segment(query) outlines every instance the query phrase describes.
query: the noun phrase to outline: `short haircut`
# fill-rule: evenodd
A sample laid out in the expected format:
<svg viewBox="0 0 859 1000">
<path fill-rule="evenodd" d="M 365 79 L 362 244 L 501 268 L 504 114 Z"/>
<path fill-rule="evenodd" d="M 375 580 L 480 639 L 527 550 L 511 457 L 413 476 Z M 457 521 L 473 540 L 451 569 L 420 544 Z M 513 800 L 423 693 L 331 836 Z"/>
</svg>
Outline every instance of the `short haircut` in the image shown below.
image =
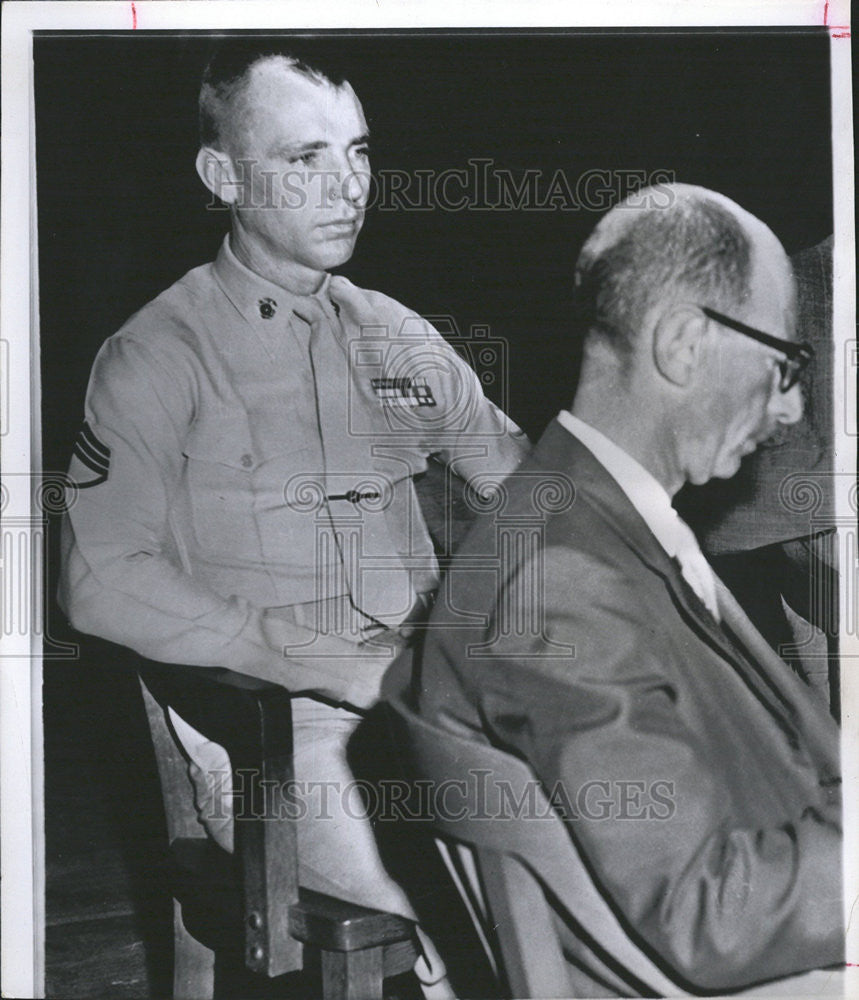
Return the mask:
<svg viewBox="0 0 859 1000">
<path fill-rule="evenodd" d="M 290 68 L 317 82 L 341 86 L 347 78 L 347 70 L 334 51 L 321 40 L 297 37 L 287 39 L 251 37 L 228 39 L 220 43 L 209 60 L 203 75 L 199 97 L 199 124 L 201 145 L 223 150 L 233 137 L 234 113 L 246 91 L 252 69 L 257 63 L 270 59 L 281 59 L 288 63 Z"/>
<path fill-rule="evenodd" d="M 750 293 L 751 243 L 738 217 L 724 205 L 701 189 L 688 194 L 680 186 L 660 192 L 663 207 L 637 207 L 624 202 L 606 216 L 582 249 L 576 267 L 574 299 L 578 324 L 586 339 L 597 336 L 621 354 L 627 354 L 650 307 L 657 302 L 683 299 L 725 310 L 745 301 Z"/>
</svg>

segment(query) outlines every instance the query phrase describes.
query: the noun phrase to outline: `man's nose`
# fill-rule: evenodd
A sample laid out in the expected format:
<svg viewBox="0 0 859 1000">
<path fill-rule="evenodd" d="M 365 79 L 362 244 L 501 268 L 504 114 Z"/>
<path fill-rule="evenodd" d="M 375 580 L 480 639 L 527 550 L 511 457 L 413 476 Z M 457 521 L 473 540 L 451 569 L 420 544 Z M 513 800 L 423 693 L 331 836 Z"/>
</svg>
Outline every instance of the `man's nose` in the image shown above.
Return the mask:
<svg viewBox="0 0 859 1000">
<path fill-rule="evenodd" d="M 800 384 L 798 383 L 786 392 L 781 392 L 777 386 L 771 397 L 769 410 L 772 416 L 780 425 L 792 425 L 799 421 L 802 417 L 804 405 Z"/>
<path fill-rule="evenodd" d="M 364 174 L 350 168 L 342 177 L 341 182 L 342 197 L 347 200 L 357 204 L 362 204 L 366 199 L 369 186 L 369 174 Z"/>
<path fill-rule="evenodd" d="M 347 160 L 336 169 L 331 171 L 329 175 L 328 194 L 329 199 L 333 204 L 342 199 L 359 206 L 366 202 L 369 186 L 369 171 L 363 172 L 354 168 Z"/>
</svg>

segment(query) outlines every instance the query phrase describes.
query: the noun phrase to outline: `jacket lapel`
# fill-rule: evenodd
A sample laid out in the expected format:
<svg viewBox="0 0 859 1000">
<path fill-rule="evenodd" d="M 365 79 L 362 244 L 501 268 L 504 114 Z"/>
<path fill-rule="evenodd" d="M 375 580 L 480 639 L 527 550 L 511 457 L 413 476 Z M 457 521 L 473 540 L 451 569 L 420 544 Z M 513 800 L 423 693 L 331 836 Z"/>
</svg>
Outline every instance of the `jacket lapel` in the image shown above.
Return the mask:
<svg viewBox="0 0 859 1000">
<path fill-rule="evenodd" d="M 736 657 L 737 652 L 727 636 L 683 577 L 679 563 L 669 556 L 621 488 L 588 449 L 558 422 L 553 420 L 535 449 L 534 458 L 543 468 L 562 471 L 569 475 L 572 469 L 577 494 L 575 503 L 586 502 L 616 535 L 620 536 L 634 556 L 665 581 L 680 612 L 689 625 L 728 658 Z"/>
<path fill-rule="evenodd" d="M 802 683 L 769 646 L 721 582 L 717 581 L 721 607 L 727 613 L 722 625 L 717 623 L 684 578 L 678 562 L 668 555 L 623 491 L 588 449 L 557 422 L 553 420 L 534 451 L 535 462 L 544 468 L 571 473 L 577 491 L 576 504 L 585 502 L 629 548 L 631 553 L 664 581 L 681 616 L 689 627 L 731 665 L 779 724 L 792 744 L 797 742 L 796 723 L 809 712 L 797 708 L 797 703 L 813 700 L 811 694 L 796 687 Z M 814 725 L 834 726 L 831 720 L 817 720 Z M 574 517 L 575 504 L 568 515 Z"/>
</svg>

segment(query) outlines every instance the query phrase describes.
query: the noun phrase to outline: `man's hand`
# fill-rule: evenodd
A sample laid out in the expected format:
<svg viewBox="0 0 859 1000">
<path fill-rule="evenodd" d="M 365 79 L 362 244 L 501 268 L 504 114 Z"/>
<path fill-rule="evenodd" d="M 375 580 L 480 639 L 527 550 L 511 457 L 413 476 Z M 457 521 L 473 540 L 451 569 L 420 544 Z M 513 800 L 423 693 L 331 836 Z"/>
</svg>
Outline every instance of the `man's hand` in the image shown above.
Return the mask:
<svg viewBox="0 0 859 1000">
<path fill-rule="evenodd" d="M 343 702 L 360 709 L 368 709 L 378 701 L 382 678 L 393 659 L 407 646 L 408 638 L 397 629 L 382 629 L 360 643 L 333 633 L 314 633 L 304 630 L 299 642 L 294 625 L 275 615 L 264 614 L 262 621 L 263 632 L 268 643 L 283 662 L 284 683 L 291 691 L 318 694 L 334 701 Z M 307 676 L 307 686 L 297 683 L 295 679 L 298 674 Z"/>
<path fill-rule="evenodd" d="M 360 672 L 362 682 L 360 686 L 355 686 L 346 700 L 357 708 L 367 710 L 379 701 L 383 677 L 392 662 L 409 644 L 411 634 L 406 635 L 396 629 L 385 629 L 366 640 L 359 647 L 361 651 Z"/>
</svg>

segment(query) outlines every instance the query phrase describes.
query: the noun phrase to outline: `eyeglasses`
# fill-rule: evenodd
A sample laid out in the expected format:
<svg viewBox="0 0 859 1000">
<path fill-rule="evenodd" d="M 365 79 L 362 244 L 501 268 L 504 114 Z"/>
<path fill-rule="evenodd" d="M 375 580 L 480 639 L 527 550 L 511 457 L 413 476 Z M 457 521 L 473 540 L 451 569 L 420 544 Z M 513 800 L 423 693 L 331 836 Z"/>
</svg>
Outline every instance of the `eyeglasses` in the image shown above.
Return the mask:
<svg viewBox="0 0 859 1000">
<path fill-rule="evenodd" d="M 740 322 L 710 308 L 701 306 L 701 310 L 709 318 L 731 329 L 755 340 L 784 354 L 786 357 L 777 363 L 780 375 L 779 388 L 782 393 L 786 393 L 795 386 L 801 374 L 806 368 L 814 356 L 813 348 L 807 343 L 798 343 L 781 339 Z"/>
</svg>

